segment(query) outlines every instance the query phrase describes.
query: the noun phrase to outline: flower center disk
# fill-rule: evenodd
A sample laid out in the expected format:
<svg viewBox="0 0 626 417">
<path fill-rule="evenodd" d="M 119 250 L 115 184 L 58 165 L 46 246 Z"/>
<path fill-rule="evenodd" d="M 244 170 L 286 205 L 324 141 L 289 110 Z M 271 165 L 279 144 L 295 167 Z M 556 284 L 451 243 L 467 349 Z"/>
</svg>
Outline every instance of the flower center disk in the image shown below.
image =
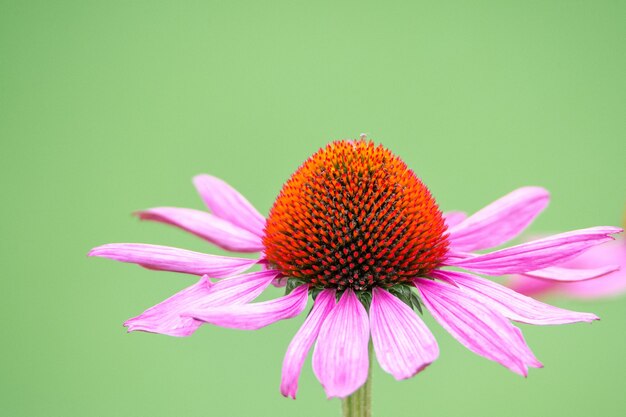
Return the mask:
<svg viewBox="0 0 626 417">
<path fill-rule="evenodd" d="M 447 250 L 446 228 L 442 215 L 428 189 L 404 162 L 381 145 L 359 140 L 333 142 L 310 157 L 284 185 L 269 214 L 263 240 L 267 262 L 286 276 L 299 278 L 315 286 L 341 289 L 367 290 L 375 286 L 386 287 L 409 282 L 416 277 L 425 275 L 440 264 Z"/>
</svg>

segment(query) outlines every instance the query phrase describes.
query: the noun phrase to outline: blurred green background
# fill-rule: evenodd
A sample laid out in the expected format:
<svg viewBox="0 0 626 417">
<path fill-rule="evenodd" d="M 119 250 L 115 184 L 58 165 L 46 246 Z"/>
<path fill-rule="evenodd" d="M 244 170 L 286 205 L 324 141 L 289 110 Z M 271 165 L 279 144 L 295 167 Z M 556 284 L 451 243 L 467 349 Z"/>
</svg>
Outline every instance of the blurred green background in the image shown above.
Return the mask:
<svg viewBox="0 0 626 417">
<path fill-rule="evenodd" d="M 423 178 L 443 208 L 473 211 L 520 185 L 542 185 L 552 190 L 552 205 L 533 225 L 529 232 L 558 231 L 604 224 L 620 225 L 625 201 L 626 3 L 619 1 L 444 2 L 310 2 L 0 1 L 0 87 L 2 304 L 0 414 L 7 416 L 339 416 L 339 400 L 328 401 L 306 361 L 297 401 L 282 398 L 278 389 L 283 354 L 302 317 L 251 333 L 205 326 L 189 339 L 125 332 L 122 322 L 195 281 L 194 277 L 146 270 L 130 265 L 85 257 L 90 247 L 111 242 L 145 242 L 219 253 L 203 241 L 168 226 L 140 222 L 130 215 L 134 210 L 164 205 L 203 208 L 189 180 L 203 171 L 226 179 L 266 214 L 283 182 L 309 155 L 332 139 L 355 137 L 364 131 L 399 155 Z M 555 327 L 522 326 L 528 341 L 545 367 L 524 379 L 464 349 L 424 314 L 441 345 L 441 359 L 417 377 L 398 383 L 375 364 L 373 405 L 375 416 L 622 416 L 626 414 L 626 298 L 590 302 L 551 299 L 554 304 L 601 315 L 601 322 Z"/>
</svg>

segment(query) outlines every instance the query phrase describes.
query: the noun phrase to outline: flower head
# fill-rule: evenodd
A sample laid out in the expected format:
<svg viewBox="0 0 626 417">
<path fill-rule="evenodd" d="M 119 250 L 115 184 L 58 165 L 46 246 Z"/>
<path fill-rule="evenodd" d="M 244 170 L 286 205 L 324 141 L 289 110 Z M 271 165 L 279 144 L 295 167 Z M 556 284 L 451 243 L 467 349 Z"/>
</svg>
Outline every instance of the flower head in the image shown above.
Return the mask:
<svg viewBox="0 0 626 417">
<path fill-rule="evenodd" d="M 475 252 L 496 247 L 518 236 L 546 206 L 550 195 L 540 187 L 526 187 L 514 191 L 469 217 L 457 212 L 442 214 L 427 187 L 400 159 L 385 148 L 363 140 L 334 141 L 307 160 L 285 184 L 265 221 L 247 200 L 220 179 L 199 175 L 194 182 L 211 213 L 188 209 L 162 207 L 139 212 L 140 218 L 175 225 L 228 250 L 260 253 L 258 259 L 216 256 L 161 246 L 134 244 L 110 244 L 93 249 L 90 254 L 143 265 L 150 268 L 200 275 L 200 281 L 125 323 L 129 330 L 139 330 L 186 337 L 204 323 L 239 329 L 255 329 L 301 314 L 312 294 L 313 307 L 288 347 L 283 364 L 281 393 L 295 398 L 299 375 L 307 354 L 314 344 L 313 369 L 329 397 L 347 397 L 366 381 L 368 370 L 368 344 L 371 340 L 380 366 L 397 379 L 410 378 L 436 360 L 439 352 L 437 342 L 416 312 L 423 305 L 446 330 L 468 349 L 525 376 L 529 368 L 542 366 L 510 320 L 539 325 L 594 321 L 596 315 L 569 311 L 544 304 L 477 275 L 531 273 L 544 279 L 583 280 L 595 277 L 599 271 L 581 272 L 560 266 L 596 245 L 613 239 L 609 236 L 622 230 L 614 227 L 597 227 L 560 234 L 515 246 L 481 254 Z M 251 302 L 271 285 L 287 284 L 287 295 L 255 304 Z M 256 263 L 264 265 L 262 271 L 243 273 Z"/>
<path fill-rule="evenodd" d="M 366 290 L 376 287 L 388 288 L 396 284 L 410 284 L 415 277 L 424 276 L 443 262 L 447 248 L 444 219 L 428 189 L 402 161 L 385 148 L 363 141 L 334 143 L 316 153 L 301 166 L 285 184 L 269 214 L 263 241 L 267 261 L 285 276 L 299 278 L 307 284 L 326 288 Z"/>
</svg>

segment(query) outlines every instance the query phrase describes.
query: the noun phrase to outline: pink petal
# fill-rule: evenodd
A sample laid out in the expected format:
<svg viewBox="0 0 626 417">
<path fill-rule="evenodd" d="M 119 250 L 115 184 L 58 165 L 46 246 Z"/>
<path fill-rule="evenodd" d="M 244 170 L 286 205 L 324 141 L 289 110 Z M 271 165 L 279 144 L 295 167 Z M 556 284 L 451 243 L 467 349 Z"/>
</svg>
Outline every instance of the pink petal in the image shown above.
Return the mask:
<svg viewBox="0 0 626 417">
<path fill-rule="evenodd" d="M 301 285 L 294 290 L 288 295 L 268 301 L 250 304 L 222 306 L 203 308 L 190 308 L 183 313 L 183 315 L 193 317 L 198 320 L 208 323 L 223 327 L 247 330 L 255 330 L 271 324 L 277 321 L 294 317 L 302 312 L 306 305 L 308 297 L 308 285 Z"/>
<path fill-rule="evenodd" d="M 548 293 L 555 293 L 579 299 L 590 299 L 615 296 L 626 292 L 626 241 L 619 239 L 593 248 L 581 255 L 563 264 L 570 271 L 581 273 L 596 271 L 602 272 L 603 268 L 600 266 L 616 263 L 621 269 L 609 273 L 599 278 L 580 282 L 557 282 L 535 278 L 537 271 L 513 277 L 507 285 L 516 291 L 533 297 L 542 296 Z"/>
<path fill-rule="evenodd" d="M 369 368 L 368 350 L 369 336 L 369 323 L 366 310 L 351 289 L 346 289 L 336 307 L 330 313 L 322 325 L 313 354 L 313 371 L 323 386 L 328 397 L 345 397 L 351 394 L 366 382 Z"/>
<path fill-rule="evenodd" d="M 443 213 L 444 221 L 448 228 L 455 226 L 463 221 L 467 218 L 467 214 L 465 212 L 457 211 L 451 211 Z"/>
<path fill-rule="evenodd" d="M 486 308 L 481 302 L 454 286 L 426 279 L 418 279 L 414 281 L 422 297 L 422 300 L 435 319 L 456 339 L 467 348 L 473 352 L 499 363 L 520 375 L 527 376 L 527 366 L 536 367 L 541 366 L 524 341 L 519 330 L 498 312 Z"/>
<path fill-rule="evenodd" d="M 162 302 L 148 309 L 138 316 L 127 320 L 124 324 L 128 329 L 128 331 L 143 331 L 181 337 L 188 336 L 195 332 L 202 323 L 190 317 L 179 317 L 180 310 L 189 303 L 194 301 L 209 294 L 212 284 L 206 275 L 195 284 L 179 292 Z"/>
<path fill-rule="evenodd" d="M 608 235 L 621 232 L 619 228 L 606 226 L 583 229 L 560 234 L 511 247 L 486 254 L 464 259 L 450 258 L 446 261 L 446 265 L 461 267 L 479 273 L 490 275 L 497 275 L 521 273 L 538 270 L 556 265 L 575 257 L 592 247 L 614 239 Z"/>
<path fill-rule="evenodd" d="M 219 306 L 243 304 L 250 302 L 259 296 L 271 283 L 280 273 L 276 270 L 263 270 L 226 278 L 214 283 L 211 291 L 206 297 L 199 299 L 197 303 L 187 305 L 187 309 L 194 308 L 200 309 Z"/>
<path fill-rule="evenodd" d="M 201 197 L 211 212 L 217 216 L 230 222 L 260 237 L 264 236 L 265 219 L 241 194 L 221 179 L 208 175 L 199 175 L 194 177 L 193 181 Z"/>
<path fill-rule="evenodd" d="M 295 399 L 298 387 L 298 381 L 303 364 L 312 345 L 319 333 L 322 324 L 335 305 L 335 290 L 324 289 L 317 297 L 310 313 L 301 327 L 292 340 L 288 348 L 283 361 L 281 385 L 281 391 L 282 395 Z"/>
<path fill-rule="evenodd" d="M 438 270 L 432 273 L 432 277 L 449 279 L 453 281 L 464 291 L 490 309 L 498 312 L 509 319 L 525 323 L 539 325 L 550 325 L 580 322 L 590 322 L 599 318 L 595 315 L 588 313 L 581 313 L 558 308 L 538 301 L 515 292 L 510 289 L 486 279 L 462 272 Z"/>
<path fill-rule="evenodd" d="M 537 278 L 533 278 L 523 275 L 513 275 L 510 280 L 506 282 L 506 286 L 521 294 L 532 297 L 540 297 L 553 291 L 555 286 L 560 283 Z"/>
<path fill-rule="evenodd" d="M 148 309 L 140 315 L 130 319 L 124 323 L 129 331 L 143 331 L 174 336 L 189 336 L 203 323 L 188 316 L 180 316 L 183 311 L 193 307 L 198 308 L 234 304 L 244 304 L 258 297 L 277 275 L 278 271 L 260 271 L 225 279 L 213 284 L 206 275 L 197 283 L 185 289 L 164 301 Z"/>
<path fill-rule="evenodd" d="M 548 267 L 540 270 L 527 272 L 523 274 L 531 277 L 554 281 L 569 282 L 576 282 L 589 280 L 598 278 L 619 270 L 621 266 L 617 265 L 607 265 L 607 266 L 591 269 L 579 269 L 559 267 Z"/>
<path fill-rule="evenodd" d="M 451 265 L 456 262 L 462 260 L 475 257 L 479 255 L 477 255 L 472 253 L 464 252 L 458 252 L 453 250 L 449 250 L 446 254 L 445 265 Z"/>
<path fill-rule="evenodd" d="M 374 287 L 370 309 L 370 325 L 373 344 L 378 361 L 383 369 L 399 380 L 409 378 L 413 376 L 424 369 L 438 357 L 439 351 L 435 338 L 417 314 L 403 302 L 383 289 Z"/>
<path fill-rule="evenodd" d="M 207 275 L 212 278 L 222 278 L 239 274 L 245 271 L 258 262 L 258 259 L 251 259 L 210 255 L 171 247 L 143 244 L 119 243 L 121 244 L 109 244 L 93 248 L 87 256 L 93 256 L 107 258 L 123 262 L 134 263 L 150 269 L 185 273 L 202 276 Z"/>
<path fill-rule="evenodd" d="M 137 213 L 141 220 L 150 220 L 164 223 L 176 226 L 182 229 L 208 241 L 228 251 L 245 252 L 260 252 L 264 248 L 260 237 L 227 221 L 209 213 L 192 209 L 168 207 L 158 207 L 142 211 Z"/>
<path fill-rule="evenodd" d="M 495 247 L 516 237 L 540 214 L 549 202 L 549 193 L 545 189 L 538 187 L 522 187 L 497 200 L 449 229 L 449 236 L 450 248 L 457 251 L 473 251 Z"/>
</svg>

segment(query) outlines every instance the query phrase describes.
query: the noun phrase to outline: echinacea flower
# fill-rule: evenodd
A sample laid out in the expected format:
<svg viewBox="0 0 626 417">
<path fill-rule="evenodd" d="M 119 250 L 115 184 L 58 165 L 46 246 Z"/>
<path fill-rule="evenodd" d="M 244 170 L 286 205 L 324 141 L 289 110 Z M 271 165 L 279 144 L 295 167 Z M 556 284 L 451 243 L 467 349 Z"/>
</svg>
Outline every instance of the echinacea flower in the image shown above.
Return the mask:
<svg viewBox="0 0 626 417">
<path fill-rule="evenodd" d="M 622 239 L 617 239 L 612 242 L 592 248 L 574 259 L 568 261 L 563 265 L 573 269 L 605 271 L 605 274 L 593 279 L 576 282 L 562 282 L 537 278 L 531 275 L 515 275 L 508 280 L 506 285 L 510 288 L 519 293 L 536 298 L 539 298 L 554 294 L 577 299 L 595 299 L 616 296 L 626 293 L 626 241 Z M 616 264 L 620 269 L 605 269 L 607 265 Z"/>
<path fill-rule="evenodd" d="M 137 330 L 188 337 L 203 323 L 238 329 L 257 329 L 300 314 L 305 309 L 310 294 L 314 300 L 311 311 L 288 347 L 283 364 L 281 393 L 295 398 L 299 375 L 307 354 L 313 345 L 313 370 L 329 397 L 347 397 L 365 383 L 369 371 L 368 344 L 371 339 L 379 365 L 398 380 L 411 377 L 432 363 L 439 355 L 438 343 L 413 308 L 421 309 L 421 303 L 448 332 L 468 349 L 525 376 L 529 367 L 542 367 L 511 320 L 540 325 L 596 321 L 594 314 L 569 311 L 539 302 L 475 274 L 495 276 L 530 272 L 545 279 L 578 280 L 594 278 L 596 272 L 582 273 L 558 266 L 599 244 L 612 240 L 610 235 L 622 231 L 615 227 L 596 227 L 564 233 L 483 254 L 475 253 L 501 245 L 519 235 L 547 205 L 550 195 L 541 187 L 524 187 L 510 193 L 467 218 L 457 213 L 442 214 L 428 189 L 407 165 L 385 148 L 363 140 L 334 141 L 307 160 L 285 184 L 265 221 L 246 199 L 222 181 L 208 176 L 197 176 L 194 182 L 211 213 L 188 209 L 161 207 L 139 213 L 141 218 L 175 225 L 223 248 L 234 251 L 261 253 L 257 259 L 208 255 L 169 247 L 138 244 L 110 244 L 93 249 L 89 254 L 137 264 L 153 269 L 181 272 L 201 276 L 200 281 L 125 323 L 130 331 Z M 264 302 L 252 303 L 269 285 L 286 280 L 286 295 Z M 262 264 L 262 271 L 243 273 L 256 263 Z"/>
</svg>

